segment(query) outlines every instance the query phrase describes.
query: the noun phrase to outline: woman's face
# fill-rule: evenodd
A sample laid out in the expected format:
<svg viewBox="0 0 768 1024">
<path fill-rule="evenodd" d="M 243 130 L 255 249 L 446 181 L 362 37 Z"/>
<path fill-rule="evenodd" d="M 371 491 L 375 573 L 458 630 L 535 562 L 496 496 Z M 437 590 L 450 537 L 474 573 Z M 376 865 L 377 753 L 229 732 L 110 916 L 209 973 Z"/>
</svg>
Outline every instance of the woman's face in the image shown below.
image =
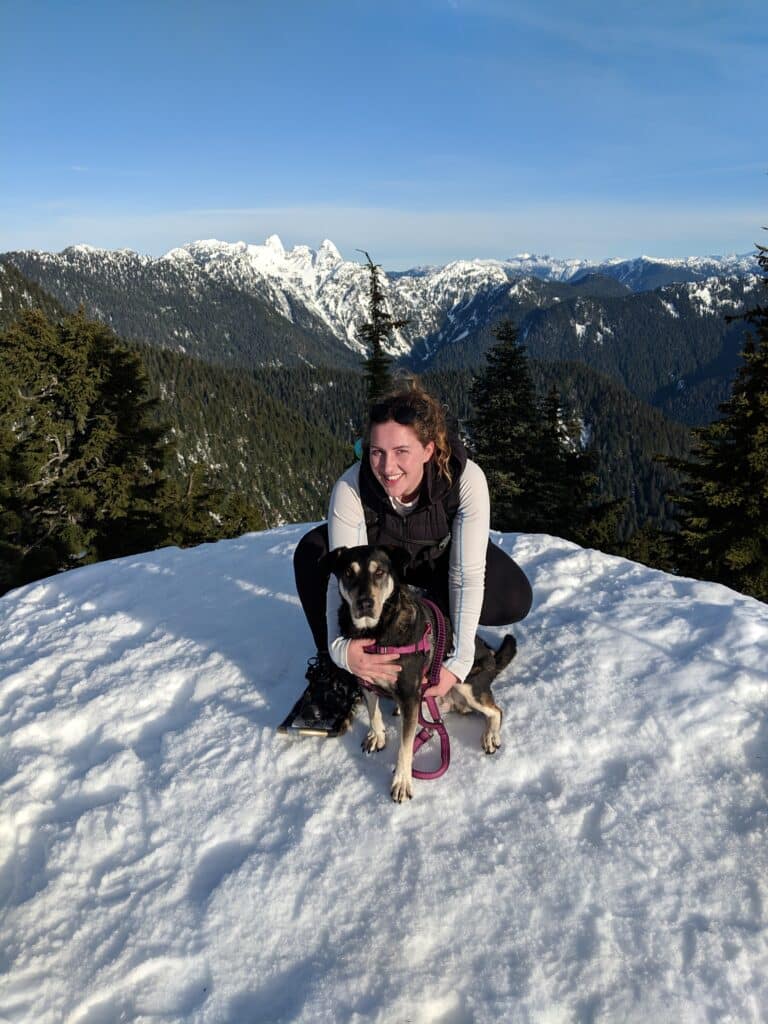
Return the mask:
<svg viewBox="0 0 768 1024">
<path fill-rule="evenodd" d="M 370 436 L 370 464 L 375 475 L 388 495 L 402 501 L 413 500 L 424 476 L 424 467 L 436 449 L 433 441 L 423 446 L 412 427 L 393 421 L 372 425 Z"/>
</svg>

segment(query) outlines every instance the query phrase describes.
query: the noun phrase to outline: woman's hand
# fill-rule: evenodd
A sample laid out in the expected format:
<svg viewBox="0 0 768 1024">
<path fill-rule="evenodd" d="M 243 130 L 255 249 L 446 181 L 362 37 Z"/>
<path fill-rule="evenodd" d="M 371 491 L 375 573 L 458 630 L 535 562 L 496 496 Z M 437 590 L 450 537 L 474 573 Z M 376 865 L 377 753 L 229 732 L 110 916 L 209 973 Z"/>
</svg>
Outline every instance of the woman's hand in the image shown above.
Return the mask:
<svg viewBox="0 0 768 1024">
<path fill-rule="evenodd" d="M 384 682 L 392 684 L 396 683 L 401 670 L 398 654 L 370 654 L 365 652 L 364 648 L 371 645 L 374 641 L 367 639 L 351 639 L 347 651 L 347 662 L 350 672 L 369 683 Z"/>
<path fill-rule="evenodd" d="M 444 696 L 459 681 L 458 677 L 443 665 L 440 670 L 439 680 L 437 684 L 428 688 L 424 692 L 424 696 Z"/>
</svg>

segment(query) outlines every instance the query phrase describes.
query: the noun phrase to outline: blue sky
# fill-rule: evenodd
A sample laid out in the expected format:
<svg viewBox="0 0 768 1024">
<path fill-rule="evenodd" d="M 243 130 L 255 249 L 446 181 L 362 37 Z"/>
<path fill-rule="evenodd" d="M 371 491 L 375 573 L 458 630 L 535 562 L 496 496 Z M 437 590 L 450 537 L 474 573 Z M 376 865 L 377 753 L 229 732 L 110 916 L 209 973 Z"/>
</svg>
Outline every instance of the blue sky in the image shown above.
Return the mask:
<svg viewBox="0 0 768 1024">
<path fill-rule="evenodd" d="M 258 242 L 276 232 L 287 246 L 331 238 L 348 258 L 363 247 L 388 269 L 474 257 L 503 257 L 524 251 L 564 256 L 687 255 L 751 251 L 768 219 L 768 128 L 765 111 L 768 58 L 768 4 L 763 0 L 649 0 L 645 2 L 537 0 L 217 0 L 23 0 L 0 0 L 0 248 L 58 249 L 79 242 L 156 254 L 191 240 L 213 237 Z"/>
</svg>

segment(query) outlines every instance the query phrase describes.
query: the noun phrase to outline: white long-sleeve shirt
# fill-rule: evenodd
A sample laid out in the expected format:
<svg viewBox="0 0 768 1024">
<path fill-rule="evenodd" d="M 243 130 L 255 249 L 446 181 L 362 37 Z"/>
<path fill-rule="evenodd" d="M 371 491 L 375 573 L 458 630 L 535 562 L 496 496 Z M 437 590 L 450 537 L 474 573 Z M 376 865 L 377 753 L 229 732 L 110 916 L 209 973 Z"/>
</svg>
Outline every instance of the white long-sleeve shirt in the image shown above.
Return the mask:
<svg viewBox="0 0 768 1024">
<path fill-rule="evenodd" d="M 451 528 L 452 537 L 449 565 L 449 612 L 454 631 L 454 646 L 443 663 L 462 682 L 472 668 L 475 648 L 474 641 L 483 602 L 486 555 L 490 524 L 490 501 L 485 475 L 477 464 L 468 459 L 460 480 L 458 509 Z M 331 495 L 328 518 L 330 551 L 340 547 L 352 547 L 369 543 L 359 484 L 360 462 L 351 466 L 337 481 Z M 333 577 L 328 588 L 327 607 L 328 641 L 331 658 L 340 667 L 348 670 L 347 655 L 349 640 L 339 634 L 338 615 L 341 599 L 336 581 Z"/>
</svg>

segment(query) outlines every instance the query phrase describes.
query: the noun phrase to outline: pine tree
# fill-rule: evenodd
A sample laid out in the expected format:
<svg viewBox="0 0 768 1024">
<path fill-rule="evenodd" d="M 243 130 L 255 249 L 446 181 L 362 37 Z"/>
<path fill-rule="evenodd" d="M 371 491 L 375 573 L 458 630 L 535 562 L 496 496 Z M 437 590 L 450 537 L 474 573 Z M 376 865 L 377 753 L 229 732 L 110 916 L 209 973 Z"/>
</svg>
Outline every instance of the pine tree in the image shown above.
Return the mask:
<svg viewBox="0 0 768 1024">
<path fill-rule="evenodd" d="M 518 343 L 516 327 L 506 320 L 493 331 L 498 343 L 486 352 L 487 367 L 474 381 L 471 390 L 471 414 L 468 426 L 473 450 L 487 477 L 491 498 L 492 524 L 495 529 L 529 531 L 536 530 L 540 519 L 542 477 L 538 462 L 537 443 L 541 433 L 539 412 L 524 347 Z"/>
<path fill-rule="evenodd" d="M 505 321 L 493 332 L 499 343 L 486 352 L 487 368 L 473 383 L 471 394 L 472 411 L 469 426 L 473 449 L 488 479 L 493 523 L 495 529 L 550 533 L 584 544 L 610 549 L 615 546 L 617 525 L 624 508 L 623 501 L 598 501 L 598 453 L 583 446 L 581 424 L 564 413 L 559 392 L 552 386 L 543 402 L 537 398 L 524 348 L 518 341 L 516 327 Z"/>
<path fill-rule="evenodd" d="M 157 415 L 158 401 L 150 397 L 148 379 L 139 355 L 124 346 L 106 326 L 87 319 L 82 311 L 53 324 L 38 310 L 25 312 L 0 338 L 0 591 L 89 562 L 152 549 L 170 543 L 184 544 L 217 539 L 232 530 L 260 526 L 261 522 L 246 505 L 213 491 L 202 481 L 195 494 L 180 495 L 167 473 L 174 450 Z M 184 521 L 185 504 L 194 506 L 194 514 Z"/>
<path fill-rule="evenodd" d="M 0 339 L 0 362 L 3 384 L 0 405 L 0 558 L 3 589 L 64 569 L 117 554 L 149 548 L 160 534 L 153 505 L 166 452 L 162 439 L 163 429 L 150 421 L 155 403 L 146 397 L 146 380 L 138 356 L 118 344 L 113 334 L 103 325 L 87 320 L 82 311 L 53 325 L 39 310 L 24 313 Z"/>
<path fill-rule="evenodd" d="M 373 263 L 369 254 L 362 250 L 366 256 L 369 278 L 369 297 L 368 302 L 369 320 L 360 326 L 359 332 L 369 348 L 369 353 L 364 362 L 364 376 L 369 404 L 391 391 L 393 383 L 391 372 L 392 358 L 384 351 L 384 344 L 390 337 L 392 332 L 406 325 L 407 320 L 393 318 L 387 309 L 385 296 L 379 276 L 380 266 Z"/>
<path fill-rule="evenodd" d="M 159 497 L 159 505 L 162 510 L 164 526 L 168 533 L 168 542 L 183 547 L 234 536 L 265 528 L 265 523 L 261 514 L 236 493 L 226 493 L 222 488 L 213 486 L 206 479 L 202 467 L 196 467 L 183 482 L 176 479 L 166 479 Z"/>
<path fill-rule="evenodd" d="M 748 338 L 742 353 L 743 363 L 739 369 L 729 399 L 719 406 L 723 417 L 708 426 L 694 431 L 693 460 L 664 460 L 686 475 L 683 493 L 674 496 L 679 506 L 680 531 L 677 540 L 678 565 L 681 571 L 719 582 L 764 601 L 768 601 L 768 306 L 759 306 L 744 317 L 755 327 L 755 336 Z M 768 271 L 768 248 L 758 245 L 758 259 L 763 269 Z"/>
<path fill-rule="evenodd" d="M 539 459 L 538 463 L 541 476 L 538 530 L 586 545 L 610 550 L 615 544 L 618 521 L 625 504 L 621 501 L 598 501 L 598 457 L 596 451 L 583 445 L 581 424 L 576 418 L 565 416 L 559 392 L 551 386 L 542 407 L 541 434 L 538 446 Z"/>
</svg>

